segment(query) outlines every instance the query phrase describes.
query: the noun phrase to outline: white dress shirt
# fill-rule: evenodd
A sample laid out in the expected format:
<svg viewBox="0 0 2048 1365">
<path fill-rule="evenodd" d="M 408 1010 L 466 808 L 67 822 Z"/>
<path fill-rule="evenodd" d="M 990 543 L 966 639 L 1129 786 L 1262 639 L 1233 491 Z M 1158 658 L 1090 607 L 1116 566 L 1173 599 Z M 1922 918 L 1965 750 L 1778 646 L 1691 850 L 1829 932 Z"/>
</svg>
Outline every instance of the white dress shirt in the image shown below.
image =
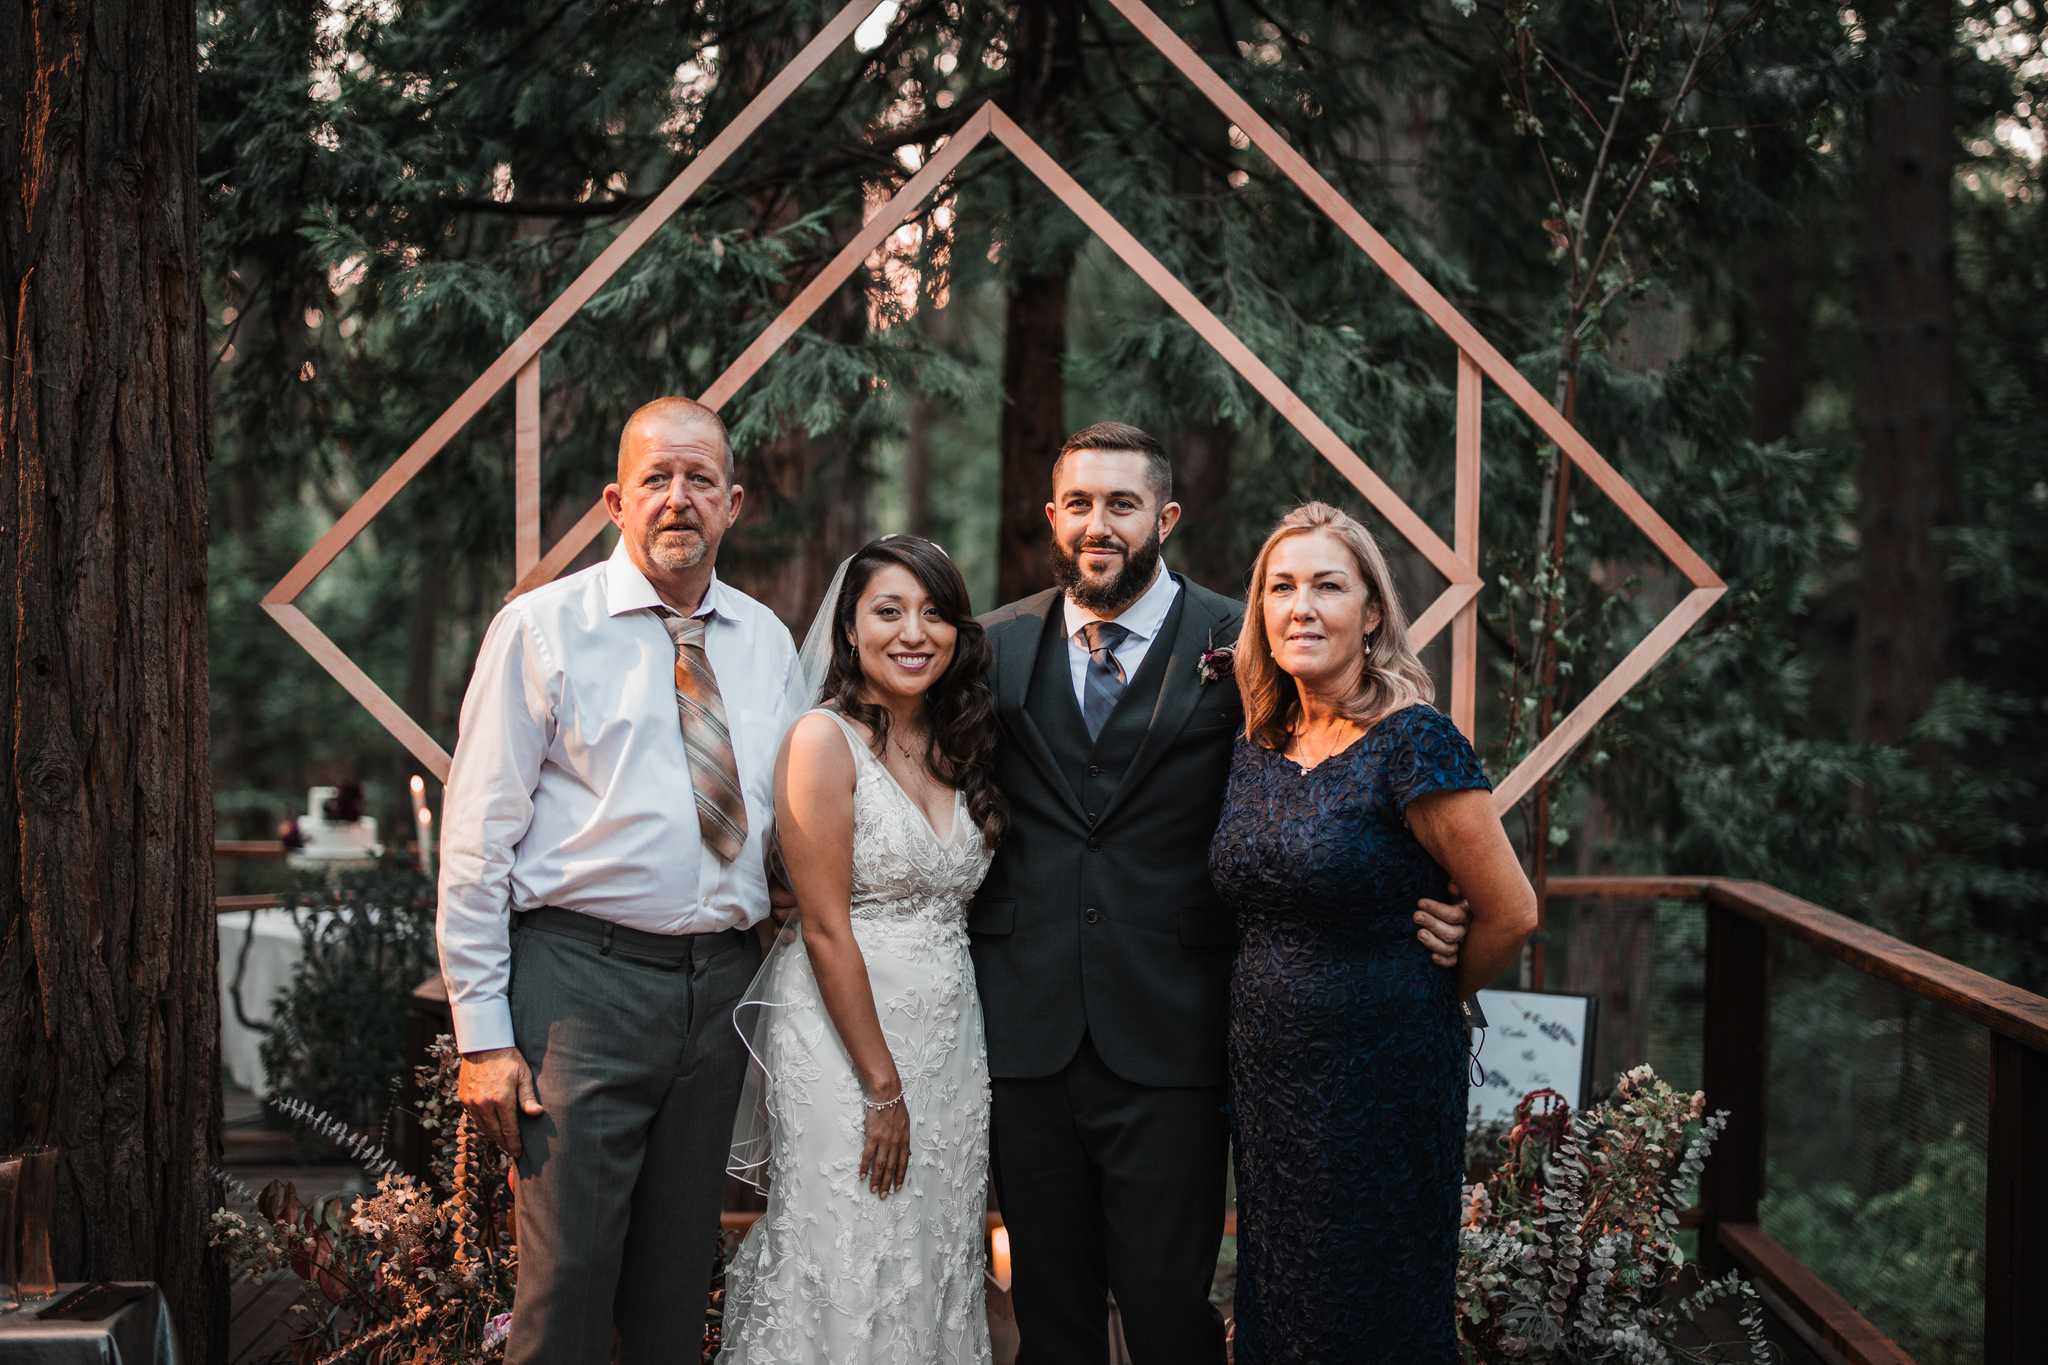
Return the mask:
<svg viewBox="0 0 2048 1365">
<path fill-rule="evenodd" d="M 514 599 L 500 611 L 486 634 L 464 702 L 440 826 L 439 948 L 458 1046 L 470 1052 L 514 1044 L 508 1003 L 510 913 L 554 905 L 655 934 L 703 933 L 755 924 L 770 908 L 762 852 L 773 815 L 773 764 L 791 717 L 785 698 L 797 654 L 789 632 L 765 606 L 713 577 L 696 615 L 709 618 L 704 643 L 726 711 L 747 811 L 747 847 L 729 867 L 703 845 L 675 695 L 675 648 L 656 611 L 661 599 L 621 544 L 609 560 Z"/>
<path fill-rule="evenodd" d="M 1113 621 L 1130 632 L 1111 652 L 1123 669 L 1126 682 L 1134 678 L 1156 636 L 1160 631 L 1181 588 L 1161 562 L 1151 585 L 1117 617 L 1105 617 L 1075 602 L 1071 595 L 1063 595 L 1065 623 L 1072 680 L 1077 701 L 1086 713 L 1085 682 L 1090 653 L 1076 635 L 1089 622 L 1101 620 Z"/>
</svg>

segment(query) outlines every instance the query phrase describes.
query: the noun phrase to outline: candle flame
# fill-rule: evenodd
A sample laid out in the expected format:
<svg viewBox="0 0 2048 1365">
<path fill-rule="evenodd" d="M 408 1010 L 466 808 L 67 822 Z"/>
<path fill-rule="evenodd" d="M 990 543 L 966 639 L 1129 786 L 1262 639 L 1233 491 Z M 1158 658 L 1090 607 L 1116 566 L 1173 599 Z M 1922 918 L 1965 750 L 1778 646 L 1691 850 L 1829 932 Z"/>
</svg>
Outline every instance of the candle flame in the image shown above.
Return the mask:
<svg viewBox="0 0 2048 1365">
<path fill-rule="evenodd" d="M 1007 1291 L 1012 1284 L 1012 1273 L 1010 1239 L 1006 1226 L 998 1224 L 991 1232 L 991 1253 L 992 1277 L 1000 1288 Z"/>
</svg>

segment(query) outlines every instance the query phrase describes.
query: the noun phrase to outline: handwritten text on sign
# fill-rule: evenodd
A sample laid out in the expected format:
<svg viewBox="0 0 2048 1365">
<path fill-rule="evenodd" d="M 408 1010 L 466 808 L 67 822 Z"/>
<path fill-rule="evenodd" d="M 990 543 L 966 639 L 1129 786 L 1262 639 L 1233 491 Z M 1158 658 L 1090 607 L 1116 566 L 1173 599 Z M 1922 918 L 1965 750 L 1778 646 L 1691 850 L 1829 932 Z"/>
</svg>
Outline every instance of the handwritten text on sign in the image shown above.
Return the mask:
<svg viewBox="0 0 2048 1365">
<path fill-rule="evenodd" d="M 1591 996 L 1496 990 L 1479 991 L 1477 1000 L 1489 1023 L 1478 1058 L 1485 1079 L 1472 1087 L 1470 1105 L 1482 1120 L 1510 1118 L 1517 1103 L 1530 1091 L 1547 1088 L 1560 1092 L 1575 1112 L 1586 1099 L 1588 1067 L 1591 1059 L 1596 1000 Z"/>
</svg>

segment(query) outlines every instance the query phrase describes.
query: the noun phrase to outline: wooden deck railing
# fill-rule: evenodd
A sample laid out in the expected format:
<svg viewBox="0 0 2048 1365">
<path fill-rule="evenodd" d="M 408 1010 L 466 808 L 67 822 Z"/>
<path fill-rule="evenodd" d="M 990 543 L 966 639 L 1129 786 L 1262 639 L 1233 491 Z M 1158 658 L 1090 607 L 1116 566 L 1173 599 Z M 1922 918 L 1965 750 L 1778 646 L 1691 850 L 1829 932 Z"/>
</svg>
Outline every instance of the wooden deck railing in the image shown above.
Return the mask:
<svg viewBox="0 0 2048 1365">
<path fill-rule="evenodd" d="M 2048 1308 L 2038 1301 L 2048 1290 L 2048 1164 L 2039 1160 L 2048 1141 L 2048 1000 L 1762 883 L 1702 877 L 1555 877 L 1548 882 L 1549 900 L 1685 901 L 1701 905 L 1707 916 L 1703 1085 L 1711 1105 L 1732 1115 L 1703 1179 L 1697 1216 L 1703 1262 L 1711 1274 L 1738 1267 L 1755 1282 L 1782 1319 L 1824 1357 L 1860 1365 L 1914 1365 L 1913 1358 L 1760 1225 L 1758 1210 L 1765 1189 L 1769 994 L 1768 935 L 1775 933 L 1800 941 L 1860 972 L 1907 991 L 1988 1030 L 1991 1055 L 1985 1222 L 1985 1365 L 2035 1365 L 2048 1360 Z M 408 1049 L 416 1055 L 448 1024 L 437 977 L 416 993 Z M 274 897 L 221 897 L 221 910 L 259 908 Z"/>
<path fill-rule="evenodd" d="M 1912 1357 L 1759 1225 L 1758 1208 L 1765 1188 L 1769 995 L 1767 939 L 1774 933 L 1795 939 L 1861 972 L 1907 991 L 1988 1030 L 1991 1055 L 1985 1222 L 1984 1352 L 1986 1365 L 2038 1365 L 2048 1354 L 2048 1171 L 2040 1160 L 2048 1134 L 2048 1000 L 1761 883 L 1709 878 L 1559 877 L 1549 881 L 1548 899 L 1680 900 L 1700 903 L 1707 914 L 1703 1083 L 1710 1105 L 1732 1115 L 1707 1167 L 1701 1189 L 1701 1254 L 1710 1273 L 1737 1267 L 1753 1279 L 1789 1326 L 1825 1357 L 1868 1365 L 1912 1365 Z"/>
</svg>

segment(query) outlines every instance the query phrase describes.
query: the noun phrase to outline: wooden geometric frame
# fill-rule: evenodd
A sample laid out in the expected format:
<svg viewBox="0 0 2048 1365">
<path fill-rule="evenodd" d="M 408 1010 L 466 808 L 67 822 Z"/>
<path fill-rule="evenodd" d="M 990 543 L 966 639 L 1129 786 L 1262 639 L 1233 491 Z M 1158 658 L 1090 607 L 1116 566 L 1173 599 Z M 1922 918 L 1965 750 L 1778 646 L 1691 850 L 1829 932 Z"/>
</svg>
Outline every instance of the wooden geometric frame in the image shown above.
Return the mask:
<svg viewBox="0 0 2048 1365">
<path fill-rule="evenodd" d="M 1089 227 L 1337 469 L 1448 582 L 1411 627 L 1417 646 L 1452 627 L 1451 715 L 1468 736 L 1473 733 L 1476 704 L 1481 404 L 1489 380 L 1535 423 L 1689 581 L 1690 591 L 1496 788 L 1495 805 L 1504 813 L 1559 764 L 1626 692 L 1633 688 L 1727 590 L 1721 579 L 1567 420 L 1330 184 L 1142 0 L 1108 1 L 1205 96 L 1457 346 L 1454 543 L 1448 546 L 1337 434 L 994 102 L 984 104 L 937 150 L 699 398 L 714 410 L 722 407 L 801 327 L 819 305 L 991 134 Z M 408 750 L 445 783 L 450 756 L 294 604 L 296 600 L 385 506 L 508 382 L 515 385 L 515 596 L 554 579 L 608 523 L 601 499 L 545 554 L 540 547 L 540 355 L 549 341 L 843 42 L 875 6 L 875 0 L 851 0 L 370 487 L 263 598 L 263 608 Z"/>
</svg>

